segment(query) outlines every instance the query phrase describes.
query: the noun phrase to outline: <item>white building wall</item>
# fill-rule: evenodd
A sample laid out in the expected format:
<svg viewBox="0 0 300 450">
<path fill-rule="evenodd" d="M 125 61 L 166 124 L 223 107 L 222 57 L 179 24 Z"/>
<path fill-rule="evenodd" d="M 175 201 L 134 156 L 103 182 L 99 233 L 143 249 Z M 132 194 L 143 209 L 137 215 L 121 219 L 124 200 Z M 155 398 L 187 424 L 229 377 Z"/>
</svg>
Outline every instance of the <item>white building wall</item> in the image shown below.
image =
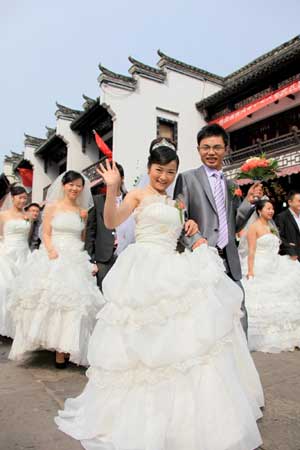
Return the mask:
<svg viewBox="0 0 300 450">
<path fill-rule="evenodd" d="M 64 117 L 57 118 L 56 130 L 56 134 L 60 136 L 67 146 L 67 160 L 66 162 L 67 170 L 74 170 L 81 171 L 92 164 L 99 160 L 99 151 L 93 139 L 90 141 L 86 142 L 85 154 L 82 150 L 82 140 L 80 135 L 73 131 L 72 131 L 70 127 L 72 120 Z M 24 158 L 30 161 L 34 167 L 34 171 L 32 193 L 32 200 L 38 202 L 42 202 L 43 198 L 43 189 L 53 182 L 59 174 L 59 166 L 54 162 L 49 161 L 46 174 L 44 170 L 44 160 L 34 154 L 36 148 L 28 145 L 25 148 Z"/>
<path fill-rule="evenodd" d="M 115 159 L 124 166 L 127 187 L 132 186 L 134 179 L 141 173 L 145 171 L 148 156 L 148 152 L 151 141 L 157 137 L 157 117 L 169 119 L 177 122 L 178 130 L 178 152 L 180 159 L 180 172 L 199 165 L 199 158 L 196 147 L 196 134 L 205 123 L 203 118 L 194 105 L 203 98 L 212 94 L 220 89 L 219 85 L 197 79 L 168 69 L 165 82 L 161 83 L 139 76 L 136 91 L 127 91 L 102 83 L 102 92 L 101 97 L 102 103 L 109 107 L 115 115 L 113 138 L 113 147 Z"/>
<path fill-rule="evenodd" d="M 58 118 L 57 123 L 56 134 L 60 136 L 64 141 L 67 145 L 67 170 L 72 170 L 81 171 L 92 164 L 99 160 L 99 150 L 94 141 L 94 139 L 86 142 L 85 151 L 83 153 L 82 141 L 82 137 L 78 133 L 73 131 L 70 127 L 72 120 L 64 118 Z"/>
<path fill-rule="evenodd" d="M 5 161 L 4 159 L 3 166 L 3 173 L 5 174 L 8 179 L 10 183 L 18 183 L 20 182 L 20 178 L 14 173 L 13 168 L 13 163 L 8 161 Z"/>
<path fill-rule="evenodd" d="M 43 202 L 43 189 L 54 181 L 58 174 L 58 169 L 55 164 L 52 165 L 48 165 L 47 173 L 45 173 L 44 168 L 44 161 L 40 156 L 35 156 L 35 152 L 36 148 L 30 145 L 25 145 L 24 158 L 30 161 L 33 166 L 33 174 L 32 197 L 32 201 L 37 202 Z"/>
</svg>

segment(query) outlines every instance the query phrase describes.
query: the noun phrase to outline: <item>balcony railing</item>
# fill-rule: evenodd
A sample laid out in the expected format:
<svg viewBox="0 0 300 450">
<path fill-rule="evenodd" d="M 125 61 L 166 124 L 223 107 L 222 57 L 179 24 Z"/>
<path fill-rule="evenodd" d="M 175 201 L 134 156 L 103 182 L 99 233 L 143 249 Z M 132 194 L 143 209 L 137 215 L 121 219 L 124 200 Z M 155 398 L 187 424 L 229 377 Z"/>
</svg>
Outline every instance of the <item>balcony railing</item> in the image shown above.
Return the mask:
<svg viewBox="0 0 300 450">
<path fill-rule="evenodd" d="M 92 164 L 83 170 L 82 173 L 87 177 L 91 184 L 91 186 L 94 186 L 103 180 L 99 174 L 96 169 L 98 168 L 100 163 L 103 162 L 106 158 L 107 157 L 103 157 L 95 163 Z"/>
<path fill-rule="evenodd" d="M 300 150 L 300 131 L 297 127 L 293 127 L 293 131 L 290 133 L 265 141 L 257 140 L 257 144 L 235 151 L 231 151 L 229 155 L 224 158 L 224 162 L 225 170 L 233 169 L 238 165 L 242 163 L 247 159 L 254 156 L 258 156 L 264 153 L 269 157 L 275 157 L 282 154 L 289 152 L 293 150 Z"/>
</svg>

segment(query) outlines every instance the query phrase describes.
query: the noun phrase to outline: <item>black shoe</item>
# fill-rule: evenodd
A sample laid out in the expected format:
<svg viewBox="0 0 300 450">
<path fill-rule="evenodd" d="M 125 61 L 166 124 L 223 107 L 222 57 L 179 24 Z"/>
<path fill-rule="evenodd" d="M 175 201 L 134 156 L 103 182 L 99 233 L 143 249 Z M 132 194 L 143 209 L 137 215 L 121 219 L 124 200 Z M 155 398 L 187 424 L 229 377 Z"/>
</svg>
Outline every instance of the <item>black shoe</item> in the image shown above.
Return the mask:
<svg viewBox="0 0 300 450">
<path fill-rule="evenodd" d="M 65 361 L 60 363 L 60 362 L 55 361 L 55 367 L 58 369 L 65 369 L 67 366 L 67 362 Z"/>
</svg>

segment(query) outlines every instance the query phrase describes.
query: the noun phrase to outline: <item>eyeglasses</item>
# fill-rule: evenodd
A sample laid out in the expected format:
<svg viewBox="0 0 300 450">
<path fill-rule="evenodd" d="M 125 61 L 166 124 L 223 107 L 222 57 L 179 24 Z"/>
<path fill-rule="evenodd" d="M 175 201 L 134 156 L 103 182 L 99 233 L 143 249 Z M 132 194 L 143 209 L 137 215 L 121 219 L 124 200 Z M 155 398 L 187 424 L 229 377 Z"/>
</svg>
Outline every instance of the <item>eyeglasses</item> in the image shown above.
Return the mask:
<svg viewBox="0 0 300 450">
<path fill-rule="evenodd" d="M 199 147 L 201 151 L 207 152 L 211 150 L 212 150 L 217 153 L 223 151 L 225 148 L 225 146 L 218 145 L 210 146 L 207 145 Z"/>
</svg>

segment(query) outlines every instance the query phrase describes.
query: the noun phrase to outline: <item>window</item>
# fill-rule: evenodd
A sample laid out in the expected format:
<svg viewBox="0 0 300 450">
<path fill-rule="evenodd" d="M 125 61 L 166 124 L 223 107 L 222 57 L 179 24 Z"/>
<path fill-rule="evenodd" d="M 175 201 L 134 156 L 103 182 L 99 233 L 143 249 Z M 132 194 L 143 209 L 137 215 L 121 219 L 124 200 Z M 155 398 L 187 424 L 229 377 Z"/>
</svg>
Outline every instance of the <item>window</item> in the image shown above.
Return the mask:
<svg viewBox="0 0 300 450">
<path fill-rule="evenodd" d="M 157 137 L 163 137 L 168 138 L 175 142 L 177 146 L 177 143 L 178 137 L 177 122 L 167 119 L 159 117 L 157 117 Z"/>
</svg>

